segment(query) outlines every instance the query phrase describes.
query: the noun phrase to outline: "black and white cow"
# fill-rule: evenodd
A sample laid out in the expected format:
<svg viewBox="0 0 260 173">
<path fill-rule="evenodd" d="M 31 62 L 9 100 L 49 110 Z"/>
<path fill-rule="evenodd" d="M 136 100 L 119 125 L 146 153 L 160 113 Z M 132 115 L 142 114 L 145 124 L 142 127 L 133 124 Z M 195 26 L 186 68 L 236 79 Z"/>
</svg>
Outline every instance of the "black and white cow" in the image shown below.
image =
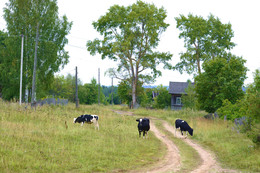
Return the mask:
<svg viewBox="0 0 260 173">
<path fill-rule="evenodd" d="M 96 130 L 96 127 L 99 131 L 99 126 L 98 121 L 99 117 L 98 119 L 98 115 L 91 115 L 85 114 L 87 115 L 82 115 L 76 118 L 74 118 L 74 123 L 81 123 L 81 125 L 82 127 L 85 122 L 89 124 L 90 124 L 94 123 L 95 127 Z"/>
<path fill-rule="evenodd" d="M 193 130 L 188 124 L 186 121 L 180 119 L 176 119 L 175 124 L 175 137 L 176 135 L 176 129 L 180 128 L 182 136 L 183 136 L 183 131 L 186 131 L 186 138 L 187 136 L 187 131 L 192 137 L 193 135 Z"/>
<path fill-rule="evenodd" d="M 136 119 L 137 122 L 139 122 L 138 125 L 139 137 L 141 137 L 141 133 L 143 132 L 143 136 L 144 138 L 146 133 L 146 136 L 150 128 L 150 122 L 148 118 L 144 118 L 142 119 L 141 117 L 140 119 Z"/>
</svg>

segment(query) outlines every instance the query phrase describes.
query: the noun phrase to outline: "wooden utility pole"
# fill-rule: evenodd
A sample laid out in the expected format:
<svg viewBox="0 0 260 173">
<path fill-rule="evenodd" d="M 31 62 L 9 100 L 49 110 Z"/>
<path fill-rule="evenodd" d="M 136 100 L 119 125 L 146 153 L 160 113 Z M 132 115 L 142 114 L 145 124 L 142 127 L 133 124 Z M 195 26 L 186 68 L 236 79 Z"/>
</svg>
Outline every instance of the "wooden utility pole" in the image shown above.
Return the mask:
<svg viewBox="0 0 260 173">
<path fill-rule="evenodd" d="M 77 80 L 78 82 L 77 75 L 77 65 L 76 68 L 76 72 L 75 76 L 76 80 L 75 78 L 76 87 L 75 100 L 76 104 L 76 108 L 80 107 L 79 106 L 78 93 L 78 84 Z"/>
<path fill-rule="evenodd" d="M 113 106 L 113 76 L 112 78 L 112 82 L 111 95 L 111 103 Z"/>
<path fill-rule="evenodd" d="M 36 70 L 37 66 L 37 50 L 38 46 L 39 32 L 39 23 L 37 23 L 36 39 L 35 48 L 34 64 L 33 74 L 32 87 L 32 95 L 31 102 L 31 106 L 37 106 L 35 105 L 36 103 L 36 84 L 35 86 L 36 80 L 36 72 L 37 68 Z"/>
<path fill-rule="evenodd" d="M 20 75 L 20 92 L 19 103 L 21 106 L 22 100 L 22 77 L 23 73 L 22 75 L 23 71 L 23 49 L 24 37 L 22 33 L 21 38 L 22 38 L 21 45 L 21 60 Z"/>
<path fill-rule="evenodd" d="M 100 68 L 98 68 L 98 104 L 100 104 Z"/>
</svg>

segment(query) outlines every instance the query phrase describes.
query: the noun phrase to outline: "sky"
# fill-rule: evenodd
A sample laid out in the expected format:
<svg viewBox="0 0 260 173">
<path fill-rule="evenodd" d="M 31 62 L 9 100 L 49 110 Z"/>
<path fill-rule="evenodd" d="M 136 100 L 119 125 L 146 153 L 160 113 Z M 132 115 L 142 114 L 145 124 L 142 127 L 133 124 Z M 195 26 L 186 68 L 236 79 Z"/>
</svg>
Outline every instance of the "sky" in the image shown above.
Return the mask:
<svg viewBox="0 0 260 173">
<path fill-rule="evenodd" d="M 161 36 L 157 51 L 164 52 L 170 52 L 173 56 L 171 62 L 174 65 L 180 61 L 179 57 L 181 52 L 185 52 L 184 43 L 183 39 L 179 39 L 179 31 L 176 27 L 175 17 L 179 17 L 181 14 L 186 16 L 190 13 L 194 15 L 201 16 L 205 19 L 211 14 L 219 18 L 223 24 L 230 23 L 234 32 L 234 36 L 231 41 L 237 45 L 230 51 L 237 56 L 241 56 L 247 61 L 245 65 L 249 70 L 244 84 L 247 85 L 253 82 L 253 73 L 256 69 L 260 69 L 260 46 L 259 42 L 260 38 L 260 19 L 259 0 L 250 0 L 246 1 L 242 0 L 182 0 L 143 0 L 146 2 L 152 3 L 159 8 L 164 7 L 167 13 L 166 23 L 171 24 Z M 101 38 L 99 34 L 93 27 L 92 22 L 97 21 L 101 16 L 106 14 L 111 6 L 115 5 L 128 6 L 136 2 L 136 0 L 62 0 L 58 0 L 59 16 L 66 15 L 69 21 L 73 21 L 72 29 L 67 37 L 69 42 L 64 49 L 69 52 L 70 59 L 68 64 L 55 75 L 65 75 L 70 74 L 75 75 L 75 71 L 76 65 L 78 70 L 78 77 L 83 83 L 90 83 L 94 77 L 98 82 L 98 69 L 100 69 L 100 85 L 112 86 L 112 79 L 104 74 L 108 68 L 117 67 L 117 63 L 109 59 L 101 60 L 101 55 L 97 54 L 93 56 L 87 51 L 86 44 L 88 40 L 93 40 L 96 38 Z M 181 74 L 177 71 L 169 70 L 165 70 L 160 66 L 158 67 L 162 72 L 162 76 L 157 78 L 155 83 L 149 84 L 153 86 L 158 85 L 169 86 L 169 82 L 186 82 L 188 79 L 193 81 L 193 76 L 185 73 Z M 6 29 L 5 22 L 3 18 L 3 9 L 8 0 L 1 0 L 0 5 L 0 30 Z M 113 79 L 113 86 L 117 85 L 120 81 Z"/>
</svg>

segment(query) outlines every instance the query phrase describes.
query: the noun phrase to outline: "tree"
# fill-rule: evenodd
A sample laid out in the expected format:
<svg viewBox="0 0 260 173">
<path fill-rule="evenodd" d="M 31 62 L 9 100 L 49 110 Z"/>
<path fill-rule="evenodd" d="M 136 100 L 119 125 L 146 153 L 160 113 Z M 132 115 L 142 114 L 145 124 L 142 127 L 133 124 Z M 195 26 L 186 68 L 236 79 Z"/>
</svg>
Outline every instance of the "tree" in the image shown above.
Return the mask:
<svg viewBox="0 0 260 173">
<path fill-rule="evenodd" d="M 249 116 L 253 118 L 259 122 L 260 122 L 260 70 L 256 70 L 254 74 L 254 82 L 248 86 L 248 88 L 246 92 L 246 102 L 248 105 L 247 109 L 248 113 Z"/>
<path fill-rule="evenodd" d="M 75 102 L 75 76 L 73 76 L 70 74 L 69 73 L 66 77 L 62 76 L 56 76 L 51 84 L 49 91 L 49 95 L 51 95 L 55 97 L 64 98 L 68 99 L 71 102 Z M 82 83 L 78 78 L 78 85 L 81 86 L 82 84 Z"/>
<path fill-rule="evenodd" d="M 3 63 L 5 59 L 4 56 L 5 58 L 5 53 L 8 53 L 4 50 L 6 49 L 6 45 L 5 42 L 8 36 L 8 34 L 0 30 L 0 70 L 3 65 Z M 2 97 L 3 88 L 5 84 L 5 82 L 4 78 L 1 77 L 3 75 L 1 75 L 3 72 L 4 71 L 0 71 L 0 93 L 0 97 Z"/>
<path fill-rule="evenodd" d="M 216 18 L 211 14 L 208 18 L 208 20 L 203 19 L 201 16 L 194 16 L 191 14 L 189 14 L 188 17 L 181 15 L 175 18 L 177 25 L 176 27 L 181 31 L 178 38 L 184 38 L 184 47 L 188 50 L 184 53 L 180 53 L 180 60 L 182 61 L 176 64 L 175 68 L 181 72 L 185 71 L 189 74 L 196 72 L 201 75 L 201 62 L 205 62 L 218 56 L 222 56 L 226 54 L 226 51 L 232 49 L 235 45 L 231 40 L 234 34 L 231 28 L 231 24 L 222 24 L 220 20 Z"/>
<path fill-rule="evenodd" d="M 247 69 L 244 65 L 246 61 L 240 57 L 229 54 L 224 58 L 220 57 L 216 57 L 216 58 L 206 62 L 203 65 L 204 72 L 199 75 L 195 78 L 196 83 L 195 86 L 195 90 L 197 94 L 198 102 L 201 109 L 205 110 L 210 113 L 214 112 L 221 107 L 223 100 L 227 99 L 233 104 L 238 100 L 242 98 L 244 94 L 242 90 L 243 83 L 246 78 Z"/>
<path fill-rule="evenodd" d="M 85 104 L 97 104 L 98 102 L 98 89 L 99 85 L 97 83 L 96 79 L 93 78 L 91 81 L 91 83 L 82 85 L 79 86 L 79 99 L 80 103 Z M 102 87 L 100 93 L 100 99 L 101 103 L 104 103 L 105 101 L 105 97 L 102 91 Z"/>
<path fill-rule="evenodd" d="M 197 105 L 197 101 L 196 94 L 195 90 L 194 85 L 193 86 L 189 80 L 189 83 L 187 88 L 185 88 L 185 90 L 186 94 L 182 94 L 181 101 L 184 106 L 184 108 L 196 109 Z"/>
<path fill-rule="evenodd" d="M 160 40 L 159 37 L 167 28 L 170 25 L 164 22 L 166 16 L 166 12 L 164 8 L 158 8 L 152 4 L 145 3 L 141 1 L 137 1 L 137 2 L 127 7 L 116 5 L 112 6 L 107 13 L 99 18 L 99 20 L 93 23 L 94 28 L 103 36 L 103 39 L 97 39 L 87 42 L 87 48 L 91 55 L 98 53 L 102 55 L 102 59 L 108 58 L 118 62 L 118 69 L 112 68 L 108 71 L 110 75 L 123 81 L 128 80 L 132 89 L 131 97 L 132 95 L 132 105 L 135 106 L 137 98 L 137 86 L 138 81 L 149 82 L 154 81 L 155 78 L 161 75 L 161 71 L 156 68 L 158 64 L 163 63 L 165 68 L 171 68 L 171 66 L 168 62 L 172 56 L 170 53 L 163 53 L 155 51 L 155 49 L 158 45 Z"/>
<path fill-rule="evenodd" d="M 157 108 L 162 109 L 166 107 L 170 106 L 171 102 L 171 94 L 170 96 L 169 92 L 166 87 L 164 87 L 161 85 L 159 85 L 156 89 L 159 94 L 156 98 L 155 96 L 155 100 L 154 107 Z"/>
<path fill-rule="evenodd" d="M 4 89 L 10 93 L 6 99 L 10 99 L 19 95 L 19 90 L 17 90 L 17 85 L 19 89 L 19 78 L 21 43 L 21 34 L 23 34 L 25 39 L 24 42 L 24 59 L 23 90 L 24 92 L 26 84 L 28 87 L 32 85 L 33 64 L 34 60 L 35 38 L 36 36 L 37 24 L 39 24 L 39 40 L 37 54 L 37 70 L 36 89 L 38 98 L 43 96 L 40 91 L 48 91 L 48 90 L 56 72 L 68 62 L 69 55 L 64 49 L 64 47 L 68 41 L 66 37 L 71 29 L 72 23 L 68 21 L 67 17 L 65 15 L 60 18 L 59 19 L 58 12 L 57 0 L 46 0 L 42 1 L 36 0 L 9 0 L 9 2 L 4 10 L 4 18 L 6 21 L 9 38 L 6 40 L 5 59 L 0 68 L 0 71 L 3 71 L 0 78 L 5 78 L 5 82 Z"/>
<path fill-rule="evenodd" d="M 113 95 L 113 104 L 120 104 L 120 100 L 118 94 L 118 88 L 117 86 L 113 86 L 113 90 L 112 91 L 112 86 L 106 87 L 108 86 L 102 86 L 103 93 L 105 96 L 108 103 L 108 104 L 112 104 L 112 93 Z"/>
<path fill-rule="evenodd" d="M 130 104 L 132 100 L 131 93 L 131 88 L 129 82 L 129 81 L 124 80 L 126 81 L 121 81 L 118 86 L 118 93 L 119 97 L 123 103 L 125 103 L 129 105 Z"/>
</svg>

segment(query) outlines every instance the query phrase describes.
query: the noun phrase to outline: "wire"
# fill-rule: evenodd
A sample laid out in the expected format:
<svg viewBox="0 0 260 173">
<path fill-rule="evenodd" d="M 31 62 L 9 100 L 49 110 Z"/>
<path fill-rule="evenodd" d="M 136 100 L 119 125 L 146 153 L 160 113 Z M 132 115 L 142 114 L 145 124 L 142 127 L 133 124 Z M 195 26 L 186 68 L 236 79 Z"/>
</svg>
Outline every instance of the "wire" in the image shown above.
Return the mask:
<svg viewBox="0 0 260 173">
<path fill-rule="evenodd" d="M 88 49 L 82 47 L 69 44 L 66 44 L 69 46 L 81 49 L 86 50 Z"/>
</svg>

